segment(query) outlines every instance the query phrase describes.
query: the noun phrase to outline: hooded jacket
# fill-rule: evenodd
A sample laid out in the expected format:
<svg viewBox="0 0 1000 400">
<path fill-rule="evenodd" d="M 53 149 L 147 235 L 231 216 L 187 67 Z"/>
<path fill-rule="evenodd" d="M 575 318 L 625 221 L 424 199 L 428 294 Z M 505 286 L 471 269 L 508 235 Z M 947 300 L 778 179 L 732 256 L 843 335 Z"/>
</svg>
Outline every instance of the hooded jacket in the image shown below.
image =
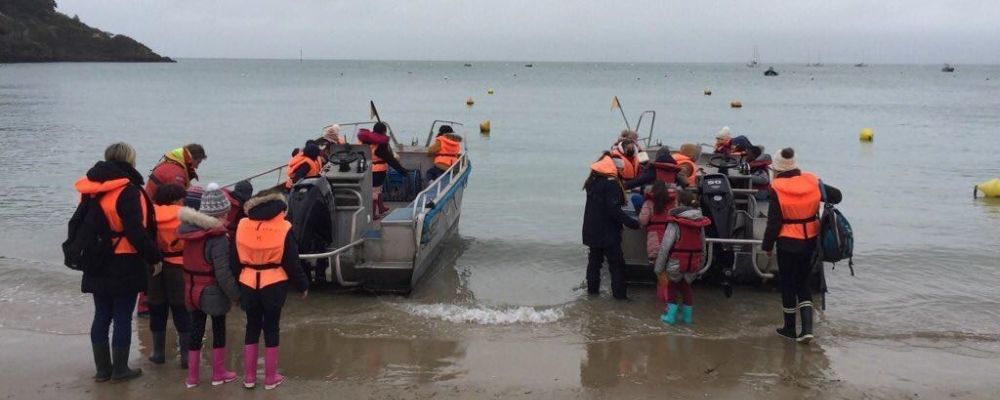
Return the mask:
<svg viewBox="0 0 1000 400">
<path fill-rule="evenodd" d="M 157 227 L 152 203 L 142 192 L 143 179 L 140 173 L 129 163 L 101 161 L 97 163 L 87 172 L 86 177 L 77 181 L 76 186 L 81 195 L 90 195 L 99 194 L 98 184 L 121 179 L 128 179 L 128 183 L 122 191 L 115 205 L 115 211 L 121 220 L 123 228 L 122 234 L 137 252 L 132 254 L 115 254 L 107 266 L 96 271 L 85 272 L 82 279 L 82 292 L 87 293 L 114 295 L 133 295 L 146 290 L 148 283 L 149 266 L 161 261 L 162 257 L 156 243 Z M 141 202 L 146 202 L 145 227 Z"/>
<path fill-rule="evenodd" d="M 767 251 L 773 250 L 776 242 L 778 248 L 783 251 L 794 252 L 810 252 L 815 249 L 816 239 L 805 240 L 783 237 L 778 237 L 784 221 L 778 196 L 772 187 L 769 191 L 770 200 L 769 204 L 767 224 L 762 244 L 762 250 Z M 837 204 L 841 202 L 842 198 L 842 194 L 840 190 L 834 187 L 821 182 L 825 189 L 827 194 L 826 202 L 833 204 Z M 780 173 L 775 176 L 775 180 L 780 179 L 793 177 L 801 175 L 801 171 L 797 169 Z"/>
<path fill-rule="evenodd" d="M 180 239 L 187 241 L 204 240 L 204 260 L 211 264 L 214 276 L 206 277 L 185 273 L 185 299 L 188 309 L 216 309 L 225 308 L 228 304 L 200 304 L 201 298 L 200 294 L 207 286 L 219 286 L 231 301 L 238 300 L 240 296 L 239 289 L 232 271 L 231 264 L 233 259 L 231 239 L 228 235 L 228 230 L 224 222 L 219 219 L 199 212 L 192 208 L 184 207 L 179 212 L 181 224 L 178 230 Z"/>
<path fill-rule="evenodd" d="M 273 192 L 269 193 L 263 192 L 249 199 L 244 206 L 248 219 L 252 221 L 268 221 L 286 212 L 287 207 L 283 194 Z M 284 241 L 284 251 L 281 258 L 283 268 L 288 278 L 289 283 L 301 292 L 308 289 L 308 280 L 300 265 L 298 247 L 294 237 L 294 232 L 289 230 Z M 237 277 L 244 266 L 238 260 L 238 254 L 234 265 L 238 265 L 239 270 L 235 272 Z"/>
<path fill-rule="evenodd" d="M 668 257 L 680 237 L 681 232 L 677 222 L 672 222 L 668 224 L 658 251 L 654 267 L 654 273 L 659 274 L 666 269 L 668 262 L 671 264 L 679 263 L 674 257 L 670 257 L 670 261 L 668 261 Z M 671 218 L 687 220 L 691 225 L 704 227 L 711 223 L 703 215 L 700 209 L 689 207 L 679 207 L 670 211 Z M 700 243 L 704 244 L 705 240 L 705 236 L 704 229 L 701 229 Z M 700 261 L 701 258 L 700 254 L 696 259 Z"/>
<path fill-rule="evenodd" d="M 606 156 L 592 165 L 591 174 L 585 187 L 586 193 L 586 201 L 582 232 L 583 244 L 590 247 L 603 248 L 620 245 L 622 238 L 621 234 L 623 225 L 633 229 L 638 229 L 639 225 L 637 220 L 629 216 L 622 208 L 625 203 L 625 194 L 620 180 L 614 170 L 614 163 L 608 171 L 604 167 L 610 156 Z"/>
</svg>

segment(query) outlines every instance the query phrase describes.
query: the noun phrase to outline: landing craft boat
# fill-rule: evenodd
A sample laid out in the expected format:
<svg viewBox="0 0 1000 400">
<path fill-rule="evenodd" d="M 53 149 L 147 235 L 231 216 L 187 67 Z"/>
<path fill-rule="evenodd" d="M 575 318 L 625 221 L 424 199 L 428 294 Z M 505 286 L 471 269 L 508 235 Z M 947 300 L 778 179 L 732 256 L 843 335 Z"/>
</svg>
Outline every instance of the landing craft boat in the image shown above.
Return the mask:
<svg viewBox="0 0 1000 400">
<path fill-rule="evenodd" d="M 765 284 L 777 281 L 778 273 L 776 259 L 769 257 L 760 249 L 766 227 L 769 202 L 766 197 L 758 196 L 758 190 L 753 187 L 749 167 L 745 161 L 732 156 L 711 153 L 712 145 L 700 144 L 709 149 L 701 154 L 697 162 L 699 177 L 697 187 L 686 189 L 696 195 L 703 212 L 713 223 L 706 229 L 706 245 L 698 275 L 701 280 L 721 285 L 727 296 L 731 295 L 733 284 Z M 646 251 L 646 231 L 624 228 L 622 245 L 626 266 L 627 280 L 631 283 L 653 283 L 656 279 Z M 654 111 L 645 111 L 640 117 L 636 129 L 644 131 L 648 129 L 648 136 L 640 139 L 649 160 L 653 160 L 662 143 L 653 143 L 653 127 L 656 115 Z M 825 293 L 825 279 L 822 273 L 822 268 L 818 268 L 812 284 L 819 294 Z M 626 212 L 637 218 L 638 214 L 629 200 L 625 207 Z M 643 116 L 650 116 L 648 128 L 643 126 Z"/>
<path fill-rule="evenodd" d="M 313 264 L 328 263 L 333 282 L 340 287 L 356 287 L 378 292 L 410 293 L 442 251 L 442 242 L 457 231 L 463 196 L 471 171 L 471 164 L 466 153 L 460 154 L 455 163 L 436 180 L 423 179 L 422 173 L 433 167 L 433 159 L 426 154 L 439 125 L 463 126 L 455 121 L 434 120 L 423 145 L 414 140 L 408 145 L 400 144 L 389 125 L 390 144 L 401 164 L 411 173 L 407 177 L 390 168 L 383 189 L 383 196 L 390 211 L 377 221 L 372 215 L 372 153 L 368 145 L 350 144 L 334 145 L 330 158 L 323 167 L 321 176 L 303 179 L 295 184 L 289 194 L 291 208 L 296 207 L 295 202 L 306 194 L 323 197 L 332 221 L 331 234 L 333 241 L 325 252 L 299 255 L 301 259 Z M 343 132 L 354 132 L 363 127 L 371 127 L 375 122 L 340 123 Z"/>
</svg>

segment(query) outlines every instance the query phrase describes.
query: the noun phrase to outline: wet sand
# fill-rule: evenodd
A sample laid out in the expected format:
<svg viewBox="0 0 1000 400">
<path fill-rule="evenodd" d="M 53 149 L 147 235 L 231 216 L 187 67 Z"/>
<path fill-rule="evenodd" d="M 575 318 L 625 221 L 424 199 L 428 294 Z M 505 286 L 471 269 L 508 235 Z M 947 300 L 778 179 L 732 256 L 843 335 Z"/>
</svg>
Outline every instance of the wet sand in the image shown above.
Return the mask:
<svg viewBox="0 0 1000 400">
<path fill-rule="evenodd" d="M 56 313 L 46 313 L 49 301 L 1 301 L 0 356 L 0 398 L 27 399 L 191 398 L 211 395 L 217 398 L 321 398 L 410 399 L 522 398 L 758 398 L 765 399 L 832 398 L 922 399 L 933 398 L 985 399 L 1000 397 L 998 343 L 990 338 L 842 338 L 820 326 L 818 340 L 808 347 L 767 334 L 764 327 L 724 338 L 700 338 L 688 328 L 663 329 L 660 333 L 601 337 L 608 319 L 585 318 L 554 325 L 481 325 L 435 321 L 417 326 L 408 321 L 395 321 L 390 312 L 367 313 L 372 304 L 395 301 L 368 296 L 319 294 L 306 301 L 290 299 L 282 335 L 281 369 L 290 380 L 276 391 L 246 390 L 237 382 L 214 388 L 209 384 L 207 361 L 202 364 L 202 387 L 188 390 L 183 387 L 184 371 L 177 366 L 176 352 L 166 365 L 154 365 L 145 360 L 150 340 L 146 320 L 140 318 L 133 341 L 132 366 L 145 370 L 141 378 L 125 383 L 94 383 L 87 331 L 91 307 L 85 295 L 72 295 Z M 230 369 L 241 371 L 239 348 L 242 338 L 242 315 L 229 314 Z M 347 303 L 327 319 L 315 314 L 327 301 Z M 18 289 L 5 286 L 5 298 Z M 600 303 L 612 300 L 597 298 L 585 300 Z"/>
</svg>

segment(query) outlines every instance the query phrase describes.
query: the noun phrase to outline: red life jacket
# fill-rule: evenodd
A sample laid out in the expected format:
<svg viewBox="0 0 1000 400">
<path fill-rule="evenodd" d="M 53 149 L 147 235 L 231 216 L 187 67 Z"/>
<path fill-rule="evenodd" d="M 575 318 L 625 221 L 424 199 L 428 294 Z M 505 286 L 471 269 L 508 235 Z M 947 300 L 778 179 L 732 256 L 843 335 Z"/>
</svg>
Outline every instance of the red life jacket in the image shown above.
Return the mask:
<svg viewBox="0 0 1000 400">
<path fill-rule="evenodd" d="M 770 167 L 772 163 L 772 160 L 764 159 L 766 160 L 755 160 L 748 163 L 751 174 L 761 171 L 767 172 Z M 767 190 L 770 186 L 769 182 L 762 184 L 754 184 L 752 188 L 759 190 Z"/>
<path fill-rule="evenodd" d="M 245 216 L 242 202 L 235 197 L 229 190 L 223 190 L 223 192 L 231 204 L 230 210 L 226 217 L 225 224 L 232 238 L 233 236 L 234 238 L 237 225 L 240 219 Z"/>
<path fill-rule="evenodd" d="M 183 267 L 185 279 L 185 305 L 190 310 L 200 310 L 200 295 L 206 287 L 217 284 L 214 274 L 214 266 L 206 259 L 205 244 L 209 238 L 228 234 L 228 230 L 224 227 L 207 230 L 201 229 L 196 231 L 180 233 L 179 237 L 184 241 L 183 254 Z"/>
<path fill-rule="evenodd" d="M 660 180 L 669 185 L 676 182 L 676 177 L 681 168 L 676 163 L 654 162 L 651 164 L 655 170 L 656 176 L 656 180 Z"/>
<path fill-rule="evenodd" d="M 706 217 L 702 217 L 696 220 L 670 216 L 670 222 L 676 223 L 679 229 L 679 237 L 673 245 L 670 251 L 669 258 L 673 259 L 678 261 L 681 273 L 691 273 L 696 272 L 701 266 L 704 243 L 702 241 L 702 236 L 703 228 L 711 224 L 711 221 Z"/>
</svg>

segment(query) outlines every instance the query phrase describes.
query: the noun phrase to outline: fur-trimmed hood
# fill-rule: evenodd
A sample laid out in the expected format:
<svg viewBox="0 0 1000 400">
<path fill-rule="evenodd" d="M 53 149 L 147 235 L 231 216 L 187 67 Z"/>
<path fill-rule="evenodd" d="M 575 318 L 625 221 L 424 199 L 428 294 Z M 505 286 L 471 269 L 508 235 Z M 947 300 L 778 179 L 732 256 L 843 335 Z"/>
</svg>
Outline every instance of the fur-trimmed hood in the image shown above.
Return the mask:
<svg viewBox="0 0 1000 400">
<path fill-rule="evenodd" d="M 223 220 L 202 213 L 190 207 L 182 207 L 178 213 L 181 224 L 178 230 L 179 238 L 187 240 L 198 239 L 207 236 L 215 236 L 224 234 L 228 231 Z"/>
<path fill-rule="evenodd" d="M 270 220 L 287 209 L 287 203 L 284 194 L 277 192 L 265 191 L 258 194 L 248 200 L 244 205 L 244 209 L 248 217 L 253 220 Z"/>
</svg>

